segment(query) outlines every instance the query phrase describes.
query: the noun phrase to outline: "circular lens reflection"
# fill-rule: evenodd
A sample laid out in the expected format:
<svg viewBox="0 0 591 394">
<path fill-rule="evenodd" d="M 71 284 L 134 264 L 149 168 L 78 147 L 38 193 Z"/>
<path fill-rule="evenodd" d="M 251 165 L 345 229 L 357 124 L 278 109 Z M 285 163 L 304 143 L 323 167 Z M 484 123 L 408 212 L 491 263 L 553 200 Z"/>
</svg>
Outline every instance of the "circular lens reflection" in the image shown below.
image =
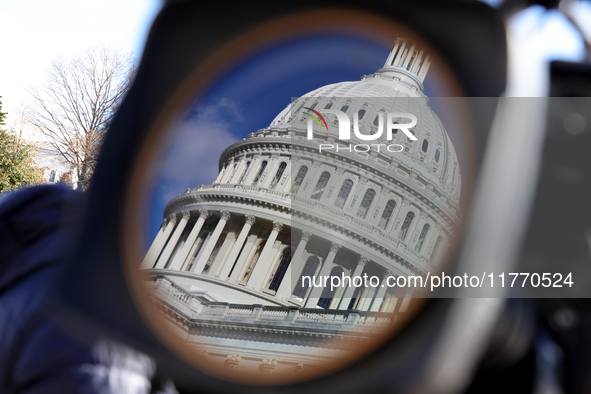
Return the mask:
<svg viewBox="0 0 591 394">
<path fill-rule="evenodd" d="M 441 272 L 458 241 L 470 183 L 464 177 L 473 155 L 463 101 L 452 98 L 427 98 L 431 95 L 459 95 L 445 67 L 423 41 L 401 28 L 366 15 L 347 15 L 374 27 L 374 36 L 335 27 L 335 32 L 295 31 L 278 41 L 253 48 L 251 55 L 233 66 L 219 65 L 226 72 L 213 83 L 204 83 L 208 73 L 195 73 L 197 83 L 189 81 L 179 89 L 183 98 L 167 112 L 165 126 L 154 131 L 156 144 L 145 143 L 151 161 L 137 166 L 143 186 L 130 191 L 130 196 L 144 196 L 144 202 L 132 208 L 126 227 L 148 245 L 143 249 L 136 243 L 128 254 L 132 280 L 141 281 L 148 291 L 138 290 L 136 297 L 162 339 L 197 367 L 221 378 L 256 384 L 286 383 L 316 377 L 354 362 L 391 337 L 420 306 L 425 295 L 415 283 L 429 272 Z"/>
</svg>

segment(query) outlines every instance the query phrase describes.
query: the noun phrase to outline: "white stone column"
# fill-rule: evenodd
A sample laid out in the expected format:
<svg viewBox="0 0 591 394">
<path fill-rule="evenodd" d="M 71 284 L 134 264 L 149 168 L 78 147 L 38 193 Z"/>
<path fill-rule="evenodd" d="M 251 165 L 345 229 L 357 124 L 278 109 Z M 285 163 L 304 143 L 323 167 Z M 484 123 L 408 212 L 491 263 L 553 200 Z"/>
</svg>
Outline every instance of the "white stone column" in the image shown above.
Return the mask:
<svg viewBox="0 0 591 394">
<path fill-rule="evenodd" d="M 271 157 L 263 174 L 261 175 L 264 179 L 259 180 L 258 184 L 259 184 L 261 188 L 268 188 L 278 169 L 279 157 Z"/>
<path fill-rule="evenodd" d="M 154 259 L 156 260 L 156 264 L 153 268 L 163 268 L 166 261 L 170 255 L 176 243 L 176 240 L 173 240 L 176 230 L 171 237 L 170 235 L 175 227 L 177 220 L 176 214 L 169 217 L 169 223 L 163 235 L 165 242 L 162 246 L 164 249 L 161 254 L 159 258 L 157 254 L 154 255 Z M 163 256 L 166 256 L 166 260 L 163 260 Z"/>
<path fill-rule="evenodd" d="M 243 248 L 241 252 L 239 252 L 234 269 L 232 270 L 228 281 L 234 283 L 241 281 L 243 275 L 246 267 L 249 263 L 253 253 L 255 253 L 258 246 L 258 236 L 255 231 L 254 234 L 248 234 Z"/>
<path fill-rule="evenodd" d="M 333 301 L 330 306 L 329 309 L 339 309 L 342 299 L 343 296 L 345 292 L 348 288 L 344 283 L 341 283 L 341 284 L 336 290 L 334 294 Z M 342 269 L 345 274 L 346 275 L 350 274 L 345 267 L 341 266 L 340 268 Z"/>
<path fill-rule="evenodd" d="M 399 312 L 403 313 L 407 311 L 408 309 L 409 304 L 412 298 L 412 294 L 411 293 L 407 293 L 404 297 L 400 306 Z"/>
<path fill-rule="evenodd" d="M 190 211 L 183 211 L 181 219 L 174 231 L 161 255 L 158 260 L 155 268 L 164 268 L 176 246 L 183 232 L 190 217 Z"/>
<path fill-rule="evenodd" d="M 222 178 L 221 183 L 223 184 L 228 183 L 234 173 L 235 167 L 237 163 L 232 159 L 226 168 L 226 172 Z"/>
<path fill-rule="evenodd" d="M 272 264 L 267 264 L 268 267 L 264 276 L 263 282 L 261 288 L 268 289 L 268 285 L 269 286 L 276 267 L 276 263 L 280 261 L 281 255 L 283 248 L 282 246 L 286 246 L 288 245 L 283 245 L 281 241 L 277 240 L 274 243 L 273 248 L 270 253 L 267 260 Z"/>
<path fill-rule="evenodd" d="M 399 298 L 392 296 L 388 298 L 387 298 L 385 306 L 383 309 L 383 312 L 390 313 L 394 312 Z"/>
<path fill-rule="evenodd" d="M 232 177 L 229 181 L 229 183 L 233 184 L 237 184 L 239 181 L 242 174 L 245 169 L 247 161 L 245 156 L 239 160 L 238 165 L 238 166 Z"/>
<path fill-rule="evenodd" d="M 421 49 L 418 55 L 414 60 L 413 65 L 410 71 L 411 73 L 416 74 L 417 74 L 419 70 L 419 66 L 421 65 L 421 61 L 424 54 L 424 50 Z"/>
<path fill-rule="evenodd" d="M 356 289 L 352 284 L 346 289 L 339 307 L 339 310 L 346 310 Z M 354 277 L 360 277 L 366 265 L 370 260 L 364 256 L 360 256 L 358 263 L 351 278 L 352 283 Z"/>
<path fill-rule="evenodd" d="M 262 157 L 258 156 L 259 157 L 254 157 L 251 163 L 251 169 L 245 180 L 243 184 L 247 186 L 251 186 L 254 179 L 260 168 L 261 163 L 264 161 Z"/>
<path fill-rule="evenodd" d="M 181 268 L 187 271 L 192 272 L 194 267 L 197 263 L 201 256 L 205 246 L 210 240 L 212 235 L 212 231 L 207 231 L 204 236 L 201 240 L 198 239 L 195 246 L 185 262 L 184 267 L 188 268 Z"/>
<path fill-rule="evenodd" d="M 249 278 L 248 283 L 254 290 L 259 290 L 263 285 L 268 268 L 268 262 L 271 251 L 274 245 L 276 239 L 279 233 L 283 229 L 283 224 L 274 220 L 273 225 L 273 229 L 267 240 L 263 249 L 256 263 L 252 273 Z"/>
<path fill-rule="evenodd" d="M 230 272 L 244 244 L 252 226 L 256 222 L 256 217 L 252 215 L 246 215 L 246 220 L 236 241 L 233 246 L 231 251 L 228 257 L 224 263 L 222 268 L 219 274 L 219 278 L 223 279 L 227 279 Z"/>
<path fill-rule="evenodd" d="M 308 164 L 308 172 L 304 178 L 299 190 L 297 191 L 300 196 L 308 198 L 312 194 L 319 179 L 320 175 L 323 171 L 322 162 L 315 159 L 311 164 Z M 307 178 L 310 182 L 305 182 Z"/>
<path fill-rule="evenodd" d="M 405 48 L 407 43 L 405 42 L 404 41 L 395 59 L 395 63 L 393 65 L 396 67 L 401 67 L 401 61 L 403 61 L 404 57 L 403 58 Z"/>
<path fill-rule="evenodd" d="M 334 205 L 334 201 L 338 195 L 343 181 L 345 180 L 344 173 L 343 169 L 337 168 L 331 176 L 327 185 L 326 184 L 325 192 L 321 201 L 325 201 L 325 203 L 332 206 Z"/>
<path fill-rule="evenodd" d="M 176 270 L 180 270 L 182 267 L 192 249 L 205 221 L 209 215 L 209 212 L 206 210 L 199 210 L 199 217 L 192 229 L 182 248 L 178 251 L 173 260 L 169 268 Z"/>
<path fill-rule="evenodd" d="M 376 293 L 376 288 L 369 286 L 366 289 L 364 293 L 360 304 L 358 310 L 363 311 L 368 311 L 374 296 Z"/>
<path fill-rule="evenodd" d="M 223 178 L 224 174 L 225 174 L 226 166 L 223 166 L 221 170 L 220 170 L 216 179 L 214 182 L 214 184 L 217 184 L 221 183 L 221 179 Z"/>
<path fill-rule="evenodd" d="M 412 209 L 412 210 L 415 214 L 414 218 L 408 230 L 406 241 L 404 242 L 408 248 L 413 252 L 410 253 L 414 252 L 414 244 L 411 249 L 411 244 L 413 241 L 415 237 L 415 230 L 416 232 L 418 224 L 420 221 L 421 216 L 422 212 L 417 209 Z M 417 238 L 419 234 L 416 234 Z"/>
<path fill-rule="evenodd" d="M 343 246 L 335 242 L 331 242 L 330 251 L 319 274 L 320 277 L 329 276 L 332 269 L 335 265 L 334 260 L 338 251 Z M 311 292 L 306 302 L 305 307 L 310 308 L 314 308 L 317 304 L 324 288 L 325 287 L 313 287 Z M 329 286 L 328 281 L 327 284 Z"/>
<path fill-rule="evenodd" d="M 211 266 L 209 270 L 209 274 L 218 277 L 226 261 L 229 254 L 235 243 L 236 239 L 238 235 L 238 225 L 234 219 L 227 223 L 228 227 L 226 237 L 221 245 L 216 257 L 211 263 Z"/>
<path fill-rule="evenodd" d="M 378 312 L 383 301 L 384 297 L 385 294 L 388 288 L 387 285 L 387 280 L 389 276 L 392 276 L 392 272 L 388 271 L 385 271 L 381 282 L 381 286 L 379 287 L 375 297 L 371 306 L 370 311 L 374 312 Z"/>
<path fill-rule="evenodd" d="M 229 211 L 221 211 L 222 215 L 215 228 L 213 233 L 201 252 L 199 258 L 197 262 L 193 267 L 191 271 L 196 273 L 201 274 L 225 226 L 231 215 Z"/>
<path fill-rule="evenodd" d="M 301 238 L 293 255 L 289 266 L 277 291 L 276 296 L 285 299 L 291 297 L 294 289 L 297 284 L 294 280 L 298 281 L 305 262 L 302 259 L 302 257 L 308 242 L 312 237 L 312 233 L 303 230 Z"/>
<path fill-rule="evenodd" d="M 166 218 L 163 222 L 157 235 L 152 243 L 141 264 L 140 269 L 151 269 L 154 265 L 156 259 L 160 253 L 166 241 L 168 236 L 172 230 L 173 224 L 171 224 L 169 218 Z"/>
</svg>

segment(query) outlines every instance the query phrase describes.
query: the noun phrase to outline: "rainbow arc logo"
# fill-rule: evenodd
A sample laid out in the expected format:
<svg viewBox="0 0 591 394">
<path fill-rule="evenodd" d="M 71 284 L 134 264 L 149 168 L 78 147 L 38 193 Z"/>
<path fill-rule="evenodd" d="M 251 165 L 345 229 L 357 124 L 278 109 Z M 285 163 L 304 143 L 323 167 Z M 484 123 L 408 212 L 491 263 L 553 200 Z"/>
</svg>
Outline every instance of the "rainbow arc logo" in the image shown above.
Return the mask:
<svg viewBox="0 0 591 394">
<path fill-rule="evenodd" d="M 303 107 L 306 109 L 313 112 L 314 114 L 318 115 L 319 119 L 315 116 L 314 115 L 307 112 L 305 113 L 304 114 L 309 116 L 315 120 L 318 124 L 320 126 L 321 130 L 323 129 L 323 125 L 320 121 L 320 118 L 324 124 L 325 128 L 326 126 L 326 131 L 328 131 L 328 127 L 324 117 L 317 111 L 313 109 L 308 107 Z"/>
</svg>

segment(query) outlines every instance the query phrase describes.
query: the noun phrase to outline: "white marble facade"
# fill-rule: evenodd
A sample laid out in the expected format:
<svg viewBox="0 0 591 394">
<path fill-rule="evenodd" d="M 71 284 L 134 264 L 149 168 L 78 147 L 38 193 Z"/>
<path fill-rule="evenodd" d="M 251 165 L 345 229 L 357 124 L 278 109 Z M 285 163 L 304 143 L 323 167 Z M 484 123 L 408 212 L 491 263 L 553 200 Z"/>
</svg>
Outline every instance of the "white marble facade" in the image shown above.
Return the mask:
<svg viewBox="0 0 591 394">
<path fill-rule="evenodd" d="M 166 280 L 186 293 L 184 297 L 194 296 L 200 305 L 230 305 L 229 309 L 257 305 L 267 308 L 283 307 L 285 313 L 295 307 L 302 313 L 311 309 L 348 319 L 345 311 L 404 313 L 412 297 L 411 291 L 402 293 L 386 286 L 359 288 L 342 286 L 336 290 L 298 287 L 300 275 L 377 276 L 383 282 L 389 276 L 423 275 L 439 268 L 459 230 L 461 215 L 459 207 L 461 175 L 454 147 L 440 120 L 430 108 L 422 83 L 430 64 L 429 56 L 404 40 L 398 40 L 383 68 L 357 82 L 344 82 L 325 86 L 309 93 L 290 104 L 265 128 L 228 147 L 220 157 L 220 173 L 211 185 L 197 186 L 174 198 L 166 206 L 163 223 L 141 266 L 157 281 Z M 337 108 L 349 115 L 358 113 L 359 129 L 374 133 L 379 124 L 378 113 L 409 112 L 417 115 L 418 123 L 412 130 L 418 141 L 412 142 L 400 131 L 391 140 L 363 141 L 355 137 L 350 141 L 339 141 L 336 132 L 336 117 L 326 116 L 330 131 L 315 129 L 313 140 L 307 140 L 306 108 Z M 371 149 L 367 152 L 344 149 L 320 152 L 319 144 L 366 144 L 370 143 L 401 144 L 404 152 Z"/>
</svg>

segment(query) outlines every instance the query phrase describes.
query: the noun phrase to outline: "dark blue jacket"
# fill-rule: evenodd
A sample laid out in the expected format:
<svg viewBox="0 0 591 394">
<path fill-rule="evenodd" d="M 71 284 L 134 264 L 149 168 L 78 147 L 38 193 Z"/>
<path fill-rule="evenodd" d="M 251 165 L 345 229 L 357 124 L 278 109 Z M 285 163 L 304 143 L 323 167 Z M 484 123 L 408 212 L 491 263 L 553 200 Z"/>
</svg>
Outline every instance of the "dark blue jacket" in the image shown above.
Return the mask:
<svg viewBox="0 0 591 394">
<path fill-rule="evenodd" d="M 108 339 L 87 343 L 81 341 L 67 331 L 67 322 L 59 321 L 47 301 L 52 295 L 56 278 L 67 254 L 75 241 L 78 213 L 83 209 L 85 194 L 64 187 L 49 185 L 25 189 L 0 197 L 0 393 L 176 393 L 175 387 L 169 382 L 157 379 L 155 362 L 146 355 Z"/>
</svg>

